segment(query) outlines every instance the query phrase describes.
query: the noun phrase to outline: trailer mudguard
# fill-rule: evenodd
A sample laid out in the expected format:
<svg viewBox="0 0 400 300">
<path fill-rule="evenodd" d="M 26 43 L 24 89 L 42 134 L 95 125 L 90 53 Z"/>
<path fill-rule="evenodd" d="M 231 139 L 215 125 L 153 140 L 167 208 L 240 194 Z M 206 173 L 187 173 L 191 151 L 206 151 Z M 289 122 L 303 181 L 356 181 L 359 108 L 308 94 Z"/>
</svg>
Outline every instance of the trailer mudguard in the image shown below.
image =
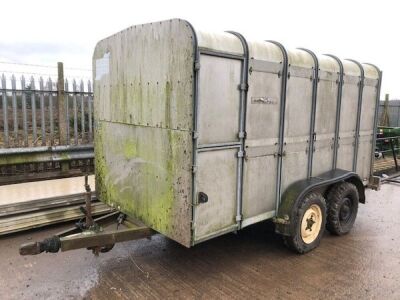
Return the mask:
<svg viewBox="0 0 400 300">
<path fill-rule="evenodd" d="M 359 195 L 359 200 L 361 203 L 365 203 L 365 188 L 359 176 L 355 172 L 339 169 L 335 169 L 324 173 L 317 177 L 313 177 L 295 182 L 286 189 L 282 196 L 280 205 L 276 216 L 274 219 L 275 227 L 275 231 L 280 234 L 288 236 L 294 234 L 294 229 L 291 221 L 297 212 L 297 208 L 301 199 L 310 192 L 315 191 L 319 191 L 325 196 L 332 185 L 339 182 L 351 182 L 357 187 Z"/>
</svg>

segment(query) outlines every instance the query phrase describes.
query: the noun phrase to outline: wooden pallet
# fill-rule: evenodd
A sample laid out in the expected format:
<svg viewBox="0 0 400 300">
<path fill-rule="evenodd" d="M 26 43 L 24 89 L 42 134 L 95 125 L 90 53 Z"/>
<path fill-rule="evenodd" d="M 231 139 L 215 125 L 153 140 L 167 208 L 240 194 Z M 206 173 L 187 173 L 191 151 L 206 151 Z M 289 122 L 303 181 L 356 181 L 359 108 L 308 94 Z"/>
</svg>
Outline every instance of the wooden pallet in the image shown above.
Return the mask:
<svg viewBox="0 0 400 300">
<path fill-rule="evenodd" d="M 376 159 L 374 163 L 374 169 L 373 167 L 374 173 L 381 173 L 386 172 L 384 171 L 391 172 L 396 171 L 395 167 L 395 163 L 393 157 L 388 157 L 384 158 Z M 400 160 L 398 157 L 398 161 L 400 164 Z"/>
</svg>

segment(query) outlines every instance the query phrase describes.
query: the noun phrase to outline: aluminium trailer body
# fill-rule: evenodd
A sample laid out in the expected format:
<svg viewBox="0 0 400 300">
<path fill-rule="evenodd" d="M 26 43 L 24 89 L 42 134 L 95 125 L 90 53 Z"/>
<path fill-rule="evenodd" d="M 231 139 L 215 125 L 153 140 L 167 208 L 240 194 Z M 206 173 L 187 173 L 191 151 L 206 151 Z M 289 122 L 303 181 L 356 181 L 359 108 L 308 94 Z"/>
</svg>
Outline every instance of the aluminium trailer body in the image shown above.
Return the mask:
<svg viewBox="0 0 400 300">
<path fill-rule="evenodd" d="M 197 31 L 186 21 L 176 19 L 133 26 L 97 43 L 93 58 L 95 106 L 95 148 L 96 188 L 99 199 L 138 219 L 154 230 L 188 247 L 217 236 L 238 230 L 269 218 L 275 221 L 277 231 L 285 236 L 288 244 L 298 252 L 307 252 L 317 246 L 325 225 L 336 234 L 345 234 L 353 224 L 359 201 L 365 202 L 364 188 L 371 182 L 381 73 L 375 66 L 350 60 L 340 60 L 331 54 L 318 56 L 306 49 L 286 50 L 281 44 L 271 41 L 250 41 L 237 32 L 210 33 Z"/>
</svg>

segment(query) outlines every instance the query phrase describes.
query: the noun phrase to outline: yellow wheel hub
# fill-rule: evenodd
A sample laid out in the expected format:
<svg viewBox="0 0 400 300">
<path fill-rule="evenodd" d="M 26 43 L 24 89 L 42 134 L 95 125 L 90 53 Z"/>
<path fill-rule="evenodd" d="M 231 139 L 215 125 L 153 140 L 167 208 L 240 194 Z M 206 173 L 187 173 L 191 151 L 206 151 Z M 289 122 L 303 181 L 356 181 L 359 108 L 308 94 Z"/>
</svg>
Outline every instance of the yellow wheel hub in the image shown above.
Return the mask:
<svg viewBox="0 0 400 300">
<path fill-rule="evenodd" d="M 301 236 L 304 243 L 309 244 L 315 241 L 319 234 L 321 229 L 322 219 L 322 213 L 321 209 L 318 205 L 314 204 L 313 203 L 306 211 L 303 216 L 301 224 Z"/>
</svg>

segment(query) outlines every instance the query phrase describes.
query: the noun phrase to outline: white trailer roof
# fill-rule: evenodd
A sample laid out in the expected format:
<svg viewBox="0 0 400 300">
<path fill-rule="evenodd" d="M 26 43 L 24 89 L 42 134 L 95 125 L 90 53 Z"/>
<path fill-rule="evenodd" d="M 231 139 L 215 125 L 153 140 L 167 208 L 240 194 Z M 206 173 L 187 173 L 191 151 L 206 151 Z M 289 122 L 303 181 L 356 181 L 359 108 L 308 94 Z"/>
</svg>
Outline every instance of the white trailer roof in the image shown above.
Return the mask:
<svg viewBox="0 0 400 300">
<path fill-rule="evenodd" d="M 242 44 L 237 36 L 228 32 L 209 32 L 198 30 L 196 32 L 199 47 L 208 50 L 227 53 L 235 55 L 244 55 L 244 50 Z M 281 51 L 275 44 L 261 40 L 247 40 L 249 48 L 250 58 L 266 60 L 273 62 L 281 62 L 283 59 Z M 301 49 L 287 49 L 289 64 L 292 66 L 312 69 L 314 66 L 314 61 L 312 55 Z M 340 67 L 336 60 L 326 55 L 317 55 L 319 67 L 320 70 L 331 72 L 340 72 Z M 345 75 L 356 76 L 361 76 L 361 71 L 358 65 L 351 61 L 345 59 L 341 59 L 343 66 Z M 372 66 L 366 64 L 362 64 L 366 78 L 378 79 L 379 75 L 376 69 Z"/>
</svg>

